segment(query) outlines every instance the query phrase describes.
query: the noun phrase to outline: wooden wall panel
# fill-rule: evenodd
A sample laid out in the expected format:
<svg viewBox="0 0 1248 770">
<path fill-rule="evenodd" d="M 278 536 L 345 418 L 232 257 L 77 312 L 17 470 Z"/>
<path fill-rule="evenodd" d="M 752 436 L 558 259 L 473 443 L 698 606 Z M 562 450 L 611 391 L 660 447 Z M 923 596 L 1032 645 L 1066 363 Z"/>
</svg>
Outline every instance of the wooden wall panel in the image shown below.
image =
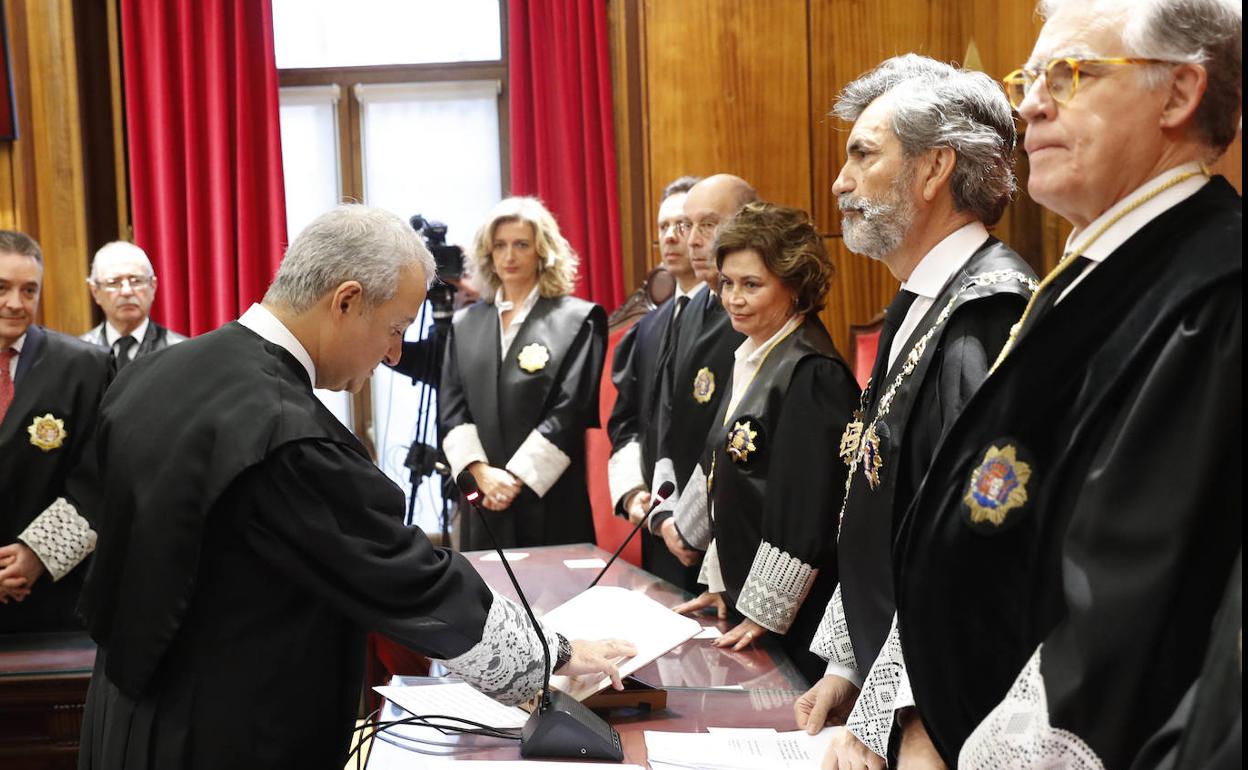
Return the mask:
<svg viewBox="0 0 1248 770">
<path fill-rule="evenodd" d="M 837 348 L 847 359 L 850 354 L 850 324 L 866 324 L 883 311 L 899 288 L 897 282 L 882 263 L 849 252 L 840 237 L 829 237 L 824 240 L 836 270 L 825 309 L 820 315 L 831 335 Z"/>
<path fill-rule="evenodd" d="M 654 233 L 657 197 L 666 183 L 683 174 L 735 173 L 752 183 L 766 200 L 810 210 L 811 200 L 809 61 L 806 0 L 776 0 L 769 2 L 740 2 L 736 0 L 701 0 L 697 2 L 648 1 L 643 3 L 646 87 L 645 129 L 649 144 L 646 216 L 650 235 Z"/>
</svg>

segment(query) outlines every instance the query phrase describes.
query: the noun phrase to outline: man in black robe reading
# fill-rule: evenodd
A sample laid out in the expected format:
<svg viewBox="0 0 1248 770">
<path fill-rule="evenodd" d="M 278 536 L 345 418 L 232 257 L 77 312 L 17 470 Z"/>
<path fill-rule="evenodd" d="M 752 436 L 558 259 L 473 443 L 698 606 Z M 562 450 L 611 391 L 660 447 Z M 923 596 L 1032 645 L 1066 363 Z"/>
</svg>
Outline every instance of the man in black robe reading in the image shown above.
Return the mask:
<svg viewBox="0 0 1248 770">
<path fill-rule="evenodd" d="M 342 767 L 362 679 L 365 632 L 374 629 L 435 658 L 481 691 L 506 702 L 523 702 L 538 691 L 545 671 L 537 633 L 517 605 L 491 591 L 462 556 L 432 546 L 420 530 L 403 527 L 404 494 L 371 463 L 362 446 L 313 395 L 312 387 L 356 391 L 379 363 L 398 361 L 404 331 L 420 310 L 434 268 L 432 258 L 408 223 L 385 211 L 344 205 L 316 219 L 293 241 L 262 304 L 252 306 L 237 322 L 127 366 L 104 402 L 95 445 L 101 469 L 98 499 L 89 512 L 99 531 L 99 547 L 78 609 L 100 647 L 84 717 L 80 768 Z M 546 632 L 554 668 L 566 673 L 617 670 L 608 659 L 633 652 L 624 642 L 574 642 Z"/>
<path fill-rule="evenodd" d="M 1221 597 L 1242 543 L 1242 203 L 1225 178 L 1210 178 L 1206 165 L 1236 139 L 1242 106 L 1242 10 L 1223 0 L 1043 2 L 1044 25 L 1028 62 L 1005 82 L 1026 128 L 1030 196 L 1074 225 L 1064 258 L 1042 283 L 992 372 L 947 433 L 900 531 L 894 554 L 899 624 L 913 696 L 931 737 L 948 765 L 973 769 L 1011 767 L 1128 768 L 1165 724 L 1200 673 Z"/>
<path fill-rule="evenodd" d="M 851 469 L 840 511 L 838 546 L 839 583 L 810 649 L 828 661 L 827 674 L 796 705 L 799 726 L 817 732 L 829 717 L 848 724 L 828 748 L 842 766 L 884 766 L 886 756 L 899 754 L 908 762 L 933 753 L 908 693 L 903 652 L 895 623 L 891 549 L 893 531 L 920 484 L 942 434 L 987 375 L 1035 286 L 1035 274 L 1021 257 L 988 233 L 987 226 L 996 224 L 1015 190 L 1013 167 L 1015 131 L 1010 105 L 996 82 L 984 74 L 962 70 L 913 53 L 888 60 L 843 88 L 832 114 L 854 124 L 847 138 L 848 158 L 834 185 L 843 219 L 844 242 L 851 251 L 882 261 L 902 284 L 887 313 L 871 378 L 841 441 L 841 457 Z"/>
</svg>

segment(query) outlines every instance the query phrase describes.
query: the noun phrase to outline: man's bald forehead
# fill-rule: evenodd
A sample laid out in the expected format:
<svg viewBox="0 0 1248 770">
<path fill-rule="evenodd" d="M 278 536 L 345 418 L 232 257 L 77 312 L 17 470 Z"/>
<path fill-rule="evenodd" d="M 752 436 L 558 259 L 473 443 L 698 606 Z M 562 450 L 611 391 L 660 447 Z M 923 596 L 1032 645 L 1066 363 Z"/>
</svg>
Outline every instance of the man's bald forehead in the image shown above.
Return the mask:
<svg viewBox="0 0 1248 770">
<path fill-rule="evenodd" d="M 687 203 L 691 202 L 705 206 L 721 212 L 736 212 L 747 204 L 758 199 L 756 190 L 742 178 L 729 174 L 716 174 L 710 176 L 693 186 L 688 194 Z"/>
</svg>

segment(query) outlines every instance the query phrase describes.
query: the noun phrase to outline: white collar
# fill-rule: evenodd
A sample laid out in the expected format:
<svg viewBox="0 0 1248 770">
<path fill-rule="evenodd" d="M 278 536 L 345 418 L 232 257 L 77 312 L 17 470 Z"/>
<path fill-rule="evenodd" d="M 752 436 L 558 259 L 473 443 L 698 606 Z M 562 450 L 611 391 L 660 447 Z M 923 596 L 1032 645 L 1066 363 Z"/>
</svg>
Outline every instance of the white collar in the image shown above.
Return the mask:
<svg viewBox="0 0 1248 770">
<path fill-rule="evenodd" d="M 10 348 L 14 350 L 19 357 L 26 338 L 28 333 L 25 332 L 16 339 L 10 347 Z"/>
<path fill-rule="evenodd" d="M 540 296 L 540 285 L 536 283 L 521 305 L 520 309 L 520 313 L 525 316 L 533 308 Z M 516 303 L 506 300 L 503 288 L 500 287 L 496 292 L 494 303 L 499 314 L 513 309 Z"/>
<path fill-rule="evenodd" d="M 107 319 L 103 324 L 106 342 L 110 348 L 115 345 L 120 338 L 127 335 L 124 335 L 112 325 Z M 137 342 L 141 343 L 145 336 L 149 323 L 149 318 L 145 317 L 135 330 L 128 335 L 134 338 Z"/>
<path fill-rule="evenodd" d="M 268 309 L 256 302 L 238 319 L 238 323 L 267 341 L 279 346 L 291 354 L 305 368 L 312 386 L 316 386 L 316 371 L 314 362 L 304 347 L 290 330 Z"/>
<path fill-rule="evenodd" d="M 930 299 L 935 299 L 941 290 L 962 267 L 968 259 L 989 237 L 988 231 L 981 221 L 975 220 L 961 227 L 944 238 L 921 259 L 901 288 Z"/>
<path fill-rule="evenodd" d="M 676 283 L 675 288 L 675 293 L 673 296 L 674 299 L 678 299 L 683 296 L 691 298 L 695 294 L 703 287 L 707 285 L 705 281 L 699 281 L 686 292 L 681 289 L 679 282 Z"/>
<path fill-rule="evenodd" d="M 760 366 L 764 355 L 781 339 L 802 323 L 804 319 L 804 315 L 795 315 L 788 320 L 775 334 L 761 345 L 755 346 L 753 339 L 747 338 L 737 349 L 734 353 L 736 361 L 752 367 Z"/>
<path fill-rule="evenodd" d="M 1198 174 L 1163 191 L 1125 215 L 1102 233 L 1081 255 L 1094 262 L 1102 262 L 1121 245 L 1148 223 L 1169 209 L 1198 192 L 1210 179 L 1202 173 Z M 1149 180 L 1124 198 L 1113 205 L 1085 227 L 1075 229 L 1067 239 L 1065 249 L 1067 253 L 1081 245 L 1085 233 L 1094 233 L 1106 222 L 1141 198 L 1177 175 L 1184 173 L 1201 171 L 1201 165 L 1195 161 L 1168 170 Z"/>
</svg>

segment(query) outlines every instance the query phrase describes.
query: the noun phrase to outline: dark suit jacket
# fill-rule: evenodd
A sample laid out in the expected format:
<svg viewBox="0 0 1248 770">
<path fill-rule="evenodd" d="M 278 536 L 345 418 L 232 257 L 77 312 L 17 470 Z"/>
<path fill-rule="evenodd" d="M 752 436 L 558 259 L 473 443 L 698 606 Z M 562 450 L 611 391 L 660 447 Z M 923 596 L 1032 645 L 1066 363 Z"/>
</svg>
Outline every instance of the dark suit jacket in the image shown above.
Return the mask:
<svg viewBox="0 0 1248 770">
<path fill-rule="evenodd" d="M 148 326 L 135 354 L 136 358 L 164 349 L 169 345 L 184 341 L 187 337 L 149 320 Z M 112 350 L 107 340 L 103 322 L 78 337 L 79 339 Z"/>
</svg>

